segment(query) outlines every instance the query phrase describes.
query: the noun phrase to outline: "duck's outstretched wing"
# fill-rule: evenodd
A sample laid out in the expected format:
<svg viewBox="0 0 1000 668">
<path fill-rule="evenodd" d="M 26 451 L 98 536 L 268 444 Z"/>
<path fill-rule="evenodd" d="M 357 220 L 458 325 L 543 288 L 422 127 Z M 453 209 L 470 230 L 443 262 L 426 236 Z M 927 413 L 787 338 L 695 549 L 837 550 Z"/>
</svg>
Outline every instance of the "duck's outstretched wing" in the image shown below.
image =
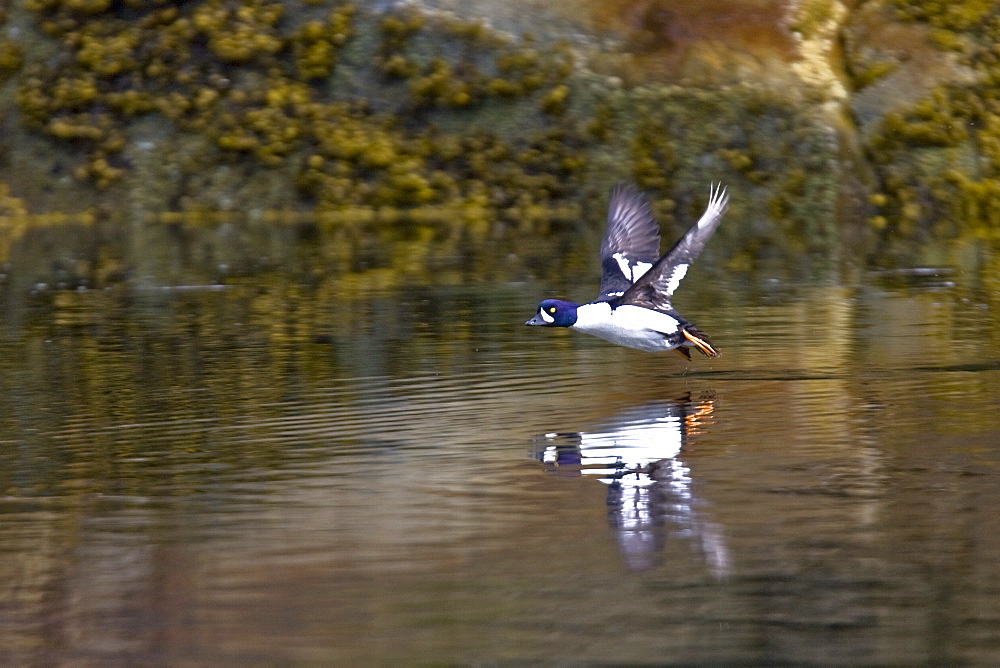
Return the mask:
<svg viewBox="0 0 1000 668">
<path fill-rule="evenodd" d="M 602 275 L 598 301 L 608 301 L 621 297 L 656 261 L 659 255 L 660 240 L 659 229 L 653 217 L 648 200 L 632 184 L 620 183 L 613 188 L 611 192 L 606 233 L 600 248 Z"/>
<path fill-rule="evenodd" d="M 672 312 L 671 298 L 692 262 L 698 257 L 709 239 L 718 227 L 727 208 L 729 199 L 725 188 L 720 185 L 711 187 L 709 201 L 705 211 L 697 223 L 662 257 L 616 300 L 616 305 L 629 304 L 661 311 Z"/>
</svg>

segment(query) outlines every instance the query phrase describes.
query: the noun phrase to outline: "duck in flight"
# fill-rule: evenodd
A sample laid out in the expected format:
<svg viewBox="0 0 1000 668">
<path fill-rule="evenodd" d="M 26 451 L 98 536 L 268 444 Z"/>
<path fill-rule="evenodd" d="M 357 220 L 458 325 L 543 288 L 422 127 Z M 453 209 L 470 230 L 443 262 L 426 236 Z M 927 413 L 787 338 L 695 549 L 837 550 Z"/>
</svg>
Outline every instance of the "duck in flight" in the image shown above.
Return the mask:
<svg viewBox="0 0 1000 668">
<path fill-rule="evenodd" d="M 675 350 L 690 360 L 690 347 L 712 358 L 720 353 L 695 326 L 684 318 L 672 307 L 671 299 L 680 282 L 719 225 L 728 205 L 728 196 L 721 184 L 711 187 L 708 204 L 700 219 L 666 254 L 659 256 L 660 235 L 647 198 L 630 184 L 619 184 L 611 192 L 607 228 L 600 250 L 602 276 L 599 296 L 593 303 L 581 304 L 555 299 L 541 301 L 537 314 L 524 324 L 532 326 L 566 327 L 604 339 L 615 344 L 650 352 Z"/>
</svg>

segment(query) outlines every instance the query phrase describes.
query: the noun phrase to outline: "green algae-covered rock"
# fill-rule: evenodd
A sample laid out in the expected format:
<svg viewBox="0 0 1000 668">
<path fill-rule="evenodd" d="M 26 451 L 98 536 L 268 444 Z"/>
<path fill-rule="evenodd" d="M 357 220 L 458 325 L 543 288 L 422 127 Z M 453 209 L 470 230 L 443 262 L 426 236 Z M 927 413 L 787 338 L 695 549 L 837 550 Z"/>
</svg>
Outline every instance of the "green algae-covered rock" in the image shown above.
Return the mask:
<svg viewBox="0 0 1000 668">
<path fill-rule="evenodd" d="M 1000 97 L 997 40 L 1000 35 L 1000 3 L 976 1 L 941 3 L 894 0 L 863 4 L 844 25 L 845 62 L 856 87 L 850 104 L 859 126 L 865 153 L 877 176 L 879 190 L 871 197 L 878 210 L 871 223 L 896 237 L 923 239 L 995 229 L 1000 222 L 1000 204 L 998 184 L 1000 117 L 996 116 Z"/>
<path fill-rule="evenodd" d="M 733 193 L 731 216 L 741 224 L 724 227 L 720 238 L 733 240 L 727 266 L 740 270 L 763 258 L 851 258 L 876 235 L 942 232 L 942 220 L 990 226 L 996 216 L 995 157 L 1000 156 L 994 113 L 997 19 L 991 2 L 923 3 L 756 0 L 514 1 L 345 2 L 340 0 L 198 0 L 177 4 L 140 0 L 31 0 L 10 10 L 0 45 L 0 108 L 7 131 L 0 180 L 30 214 L 87 211 L 133 223 L 187 213 L 208 221 L 221 212 L 250 212 L 262 221 L 302 220 L 279 212 L 307 213 L 327 221 L 360 221 L 463 253 L 514 235 L 536 250 L 547 248 L 539 239 L 564 231 L 598 234 L 605 192 L 616 179 L 631 179 L 650 192 L 662 223 L 681 227 L 695 218 L 712 181 L 725 181 Z"/>
</svg>

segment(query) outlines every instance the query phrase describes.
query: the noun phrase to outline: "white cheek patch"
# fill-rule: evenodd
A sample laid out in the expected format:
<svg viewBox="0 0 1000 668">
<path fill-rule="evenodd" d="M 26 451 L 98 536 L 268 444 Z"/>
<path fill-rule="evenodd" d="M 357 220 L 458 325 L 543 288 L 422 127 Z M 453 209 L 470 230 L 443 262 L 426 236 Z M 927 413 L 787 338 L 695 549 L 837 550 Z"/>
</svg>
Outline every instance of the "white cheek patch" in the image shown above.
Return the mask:
<svg viewBox="0 0 1000 668">
<path fill-rule="evenodd" d="M 550 324 L 554 322 L 554 318 L 544 309 L 540 309 L 539 312 L 540 315 L 545 322 Z"/>
</svg>

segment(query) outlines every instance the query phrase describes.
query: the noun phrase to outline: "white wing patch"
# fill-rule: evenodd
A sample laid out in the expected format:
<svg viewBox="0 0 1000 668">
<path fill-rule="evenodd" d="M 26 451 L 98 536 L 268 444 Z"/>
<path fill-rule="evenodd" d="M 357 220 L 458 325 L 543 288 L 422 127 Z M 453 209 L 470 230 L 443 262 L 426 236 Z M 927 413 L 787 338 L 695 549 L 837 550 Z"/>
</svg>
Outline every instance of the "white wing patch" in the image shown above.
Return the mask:
<svg viewBox="0 0 1000 668">
<path fill-rule="evenodd" d="M 674 269 L 668 279 L 665 291 L 666 295 L 672 295 L 679 285 L 681 281 L 686 275 L 689 265 L 687 264 L 679 264 Z"/>
<path fill-rule="evenodd" d="M 554 318 L 548 313 L 547 313 L 545 309 L 540 309 L 539 312 L 540 315 L 545 322 L 550 324 L 554 322 Z"/>
<path fill-rule="evenodd" d="M 615 253 L 612 257 L 616 260 L 622 273 L 625 277 L 630 279 L 631 275 L 631 270 L 628 258 L 620 253 Z"/>
<path fill-rule="evenodd" d="M 632 275 L 631 279 L 634 283 L 636 281 L 643 275 L 652 267 L 652 263 L 641 262 L 637 262 L 632 270 Z"/>
<path fill-rule="evenodd" d="M 612 255 L 617 262 L 622 273 L 627 279 L 634 283 L 639 278 L 649 270 L 652 264 L 645 262 L 637 262 L 633 265 L 628 258 L 619 252 Z"/>
</svg>

